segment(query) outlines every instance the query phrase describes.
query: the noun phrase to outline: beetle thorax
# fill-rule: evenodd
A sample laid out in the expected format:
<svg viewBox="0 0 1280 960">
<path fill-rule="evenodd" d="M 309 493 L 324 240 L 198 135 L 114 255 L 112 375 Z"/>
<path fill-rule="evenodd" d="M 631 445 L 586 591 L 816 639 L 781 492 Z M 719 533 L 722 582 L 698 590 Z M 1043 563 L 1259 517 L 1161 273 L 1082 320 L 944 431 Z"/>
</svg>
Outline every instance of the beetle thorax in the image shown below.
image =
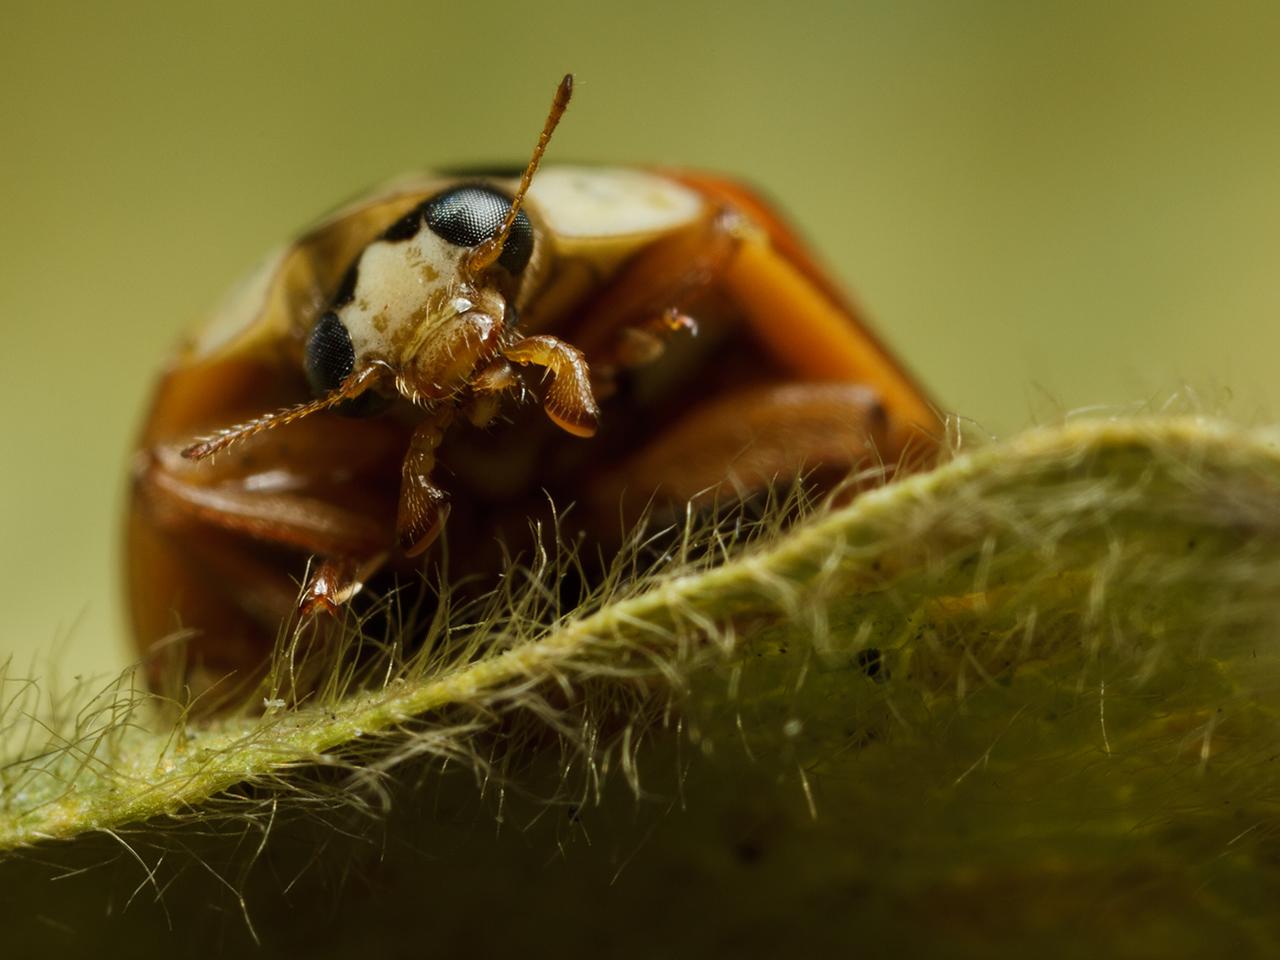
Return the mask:
<svg viewBox="0 0 1280 960">
<path fill-rule="evenodd" d="M 350 336 L 357 363 L 380 361 L 395 371 L 397 390 L 415 403 L 454 395 L 472 376 L 478 366 L 496 353 L 503 325 L 505 301 L 497 291 L 478 287 L 466 280 L 464 259 L 469 251 L 444 241 L 424 226 L 413 237 L 400 241 L 379 240 L 370 244 L 359 258 L 352 297 L 336 310 Z"/>
</svg>

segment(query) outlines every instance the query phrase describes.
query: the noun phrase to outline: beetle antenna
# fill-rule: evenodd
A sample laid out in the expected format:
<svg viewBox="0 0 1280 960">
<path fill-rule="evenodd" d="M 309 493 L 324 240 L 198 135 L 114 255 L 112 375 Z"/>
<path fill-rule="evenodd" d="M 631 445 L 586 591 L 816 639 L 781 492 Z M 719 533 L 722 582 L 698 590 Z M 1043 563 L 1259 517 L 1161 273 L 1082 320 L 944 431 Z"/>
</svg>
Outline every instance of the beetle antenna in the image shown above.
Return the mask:
<svg viewBox="0 0 1280 960">
<path fill-rule="evenodd" d="M 352 375 L 336 389 L 314 400 L 280 409 L 262 416 L 221 430 L 207 437 L 201 438 L 181 450 L 181 455 L 184 459 L 198 461 L 206 459 L 239 442 L 271 429 L 291 423 L 316 413 L 332 408 L 364 391 L 377 379 L 381 377 L 383 372 L 379 366 L 369 366 Z"/>
<path fill-rule="evenodd" d="M 533 178 L 552 135 L 569 104 L 573 90 L 573 74 L 566 74 L 558 86 L 547 118 L 529 163 L 525 169 L 508 214 L 499 231 L 492 237 L 478 246 L 470 255 L 468 263 L 472 272 L 478 273 L 488 268 L 497 260 L 513 227 Z"/>
</svg>

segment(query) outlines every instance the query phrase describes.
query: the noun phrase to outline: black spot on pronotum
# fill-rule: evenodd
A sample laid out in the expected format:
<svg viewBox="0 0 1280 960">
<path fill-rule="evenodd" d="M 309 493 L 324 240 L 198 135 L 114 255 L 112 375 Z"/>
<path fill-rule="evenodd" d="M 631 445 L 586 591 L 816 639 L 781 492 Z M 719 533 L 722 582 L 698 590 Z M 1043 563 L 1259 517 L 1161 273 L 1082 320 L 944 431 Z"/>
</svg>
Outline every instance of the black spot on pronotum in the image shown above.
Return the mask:
<svg viewBox="0 0 1280 960">
<path fill-rule="evenodd" d="M 511 208 L 512 199 L 487 186 L 472 185 L 450 189 L 427 201 L 423 208 L 426 223 L 434 233 L 455 246 L 474 247 L 494 236 L 500 229 Z M 497 262 L 514 275 L 520 273 L 528 263 L 533 249 L 533 231 L 531 222 L 522 209 L 518 214 Z"/>
<path fill-rule="evenodd" d="M 425 204 L 420 204 L 412 210 L 404 215 L 384 231 L 381 239 L 391 242 L 400 242 L 411 238 L 420 231 Z"/>
<path fill-rule="evenodd" d="M 346 271 L 331 301 L 331 307 L 335 309 L 345 306 L 353 301 L 359 273 L 357 261 Z"/>
<path fill-rule="evenodd" d="M 884 683 L 888 678 L 888 670 L 884 663 L 881 651 L 876 647 L 862 649 L 856 654 L 855 663 L 867 677 L 878 683 Z"/>
</svg>

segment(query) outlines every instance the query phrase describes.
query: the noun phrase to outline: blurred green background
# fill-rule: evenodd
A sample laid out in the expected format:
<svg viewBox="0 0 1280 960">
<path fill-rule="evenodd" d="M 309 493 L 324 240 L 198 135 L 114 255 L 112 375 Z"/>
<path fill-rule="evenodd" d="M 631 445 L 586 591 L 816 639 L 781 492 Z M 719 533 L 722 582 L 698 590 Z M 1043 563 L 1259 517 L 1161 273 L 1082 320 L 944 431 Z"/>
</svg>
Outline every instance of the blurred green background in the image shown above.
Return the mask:
<svg viewBox="0 0 1280 960">
<path fill-rule="evenodd" d="M 559 74 L 577 72 L 577 99 L 551 150 L 551 160 L 682 164 L 730 171 L 772 194 L 944 404 L 998 434 L 1091 404 L 1158 404 L 1189 387 L 1208 408 L 1253 420 L 1275 413 L 1280 395 L 1274 368 L 1280 352 L 1280 6 L 1215 3 L 825 3 L 821 4 L 389 3 L 73 4 L 6 0 L 0 8 L 0 326 L 0 415 L 5 423 L 0 498 L 5 621 L 0 650 L 22 666 L 58 644 L 65 673 L 112 671 L 128 657 L 117 594 L 118 532 L 126 458 L 154 373 L 177 334 L 264 252 L 340 200 L 394 173 L 432 165 L 525 160 Z"/>
</svg>

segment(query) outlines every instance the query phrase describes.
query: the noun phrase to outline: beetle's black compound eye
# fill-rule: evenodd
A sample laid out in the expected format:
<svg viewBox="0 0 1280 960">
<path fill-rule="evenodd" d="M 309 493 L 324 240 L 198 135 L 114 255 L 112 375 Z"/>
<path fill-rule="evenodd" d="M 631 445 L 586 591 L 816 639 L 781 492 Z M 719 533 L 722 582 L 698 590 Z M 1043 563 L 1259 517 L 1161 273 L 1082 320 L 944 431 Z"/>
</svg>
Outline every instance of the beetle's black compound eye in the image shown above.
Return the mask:
<svg viewBox="0 0 1280 960">
<path fill-rule="evenodd" d="M 355 357 L 354 348 L 347 329 L 335 312 L 330 311 L 323 314 L 315 323 L 306 341 L 304 366 L 307 379 L 314 396 L 319 397 L 332 391 L 341 385 L 354 369 Z"/>
<path fill-rule="evenodd" d="M 338 388 L 353 371 L 355 364 L 354 348 L 347 329 L 335 312 L 331 310 L 322 315 L 316 322 L 306 340 L 304 366 L 307 379 L 314 396 L 318 398 Z M 333 408 L 334 412 L 348 417 L 368 417 L 376 415 L 388 407 L 392 398 L 384 395 L 375 388 L 370 388 L 355 397 L 345 400 Z"/>
<path fill-rule="evenodd" d="M 495 190 L 481 186 L 462 186 L 442 193 L 425 204 L 425 221 L 432 231 L 450 243 L 459 246 L 474 247 L 494 236 L 500 229 L 511 208 L 512 200 Z M 531 222 L 522 209 L 518 214 L 497 262 L 513 274 L 519 274 L 529 262 L 533 248 L 533 231 Z"/>
</svg>

